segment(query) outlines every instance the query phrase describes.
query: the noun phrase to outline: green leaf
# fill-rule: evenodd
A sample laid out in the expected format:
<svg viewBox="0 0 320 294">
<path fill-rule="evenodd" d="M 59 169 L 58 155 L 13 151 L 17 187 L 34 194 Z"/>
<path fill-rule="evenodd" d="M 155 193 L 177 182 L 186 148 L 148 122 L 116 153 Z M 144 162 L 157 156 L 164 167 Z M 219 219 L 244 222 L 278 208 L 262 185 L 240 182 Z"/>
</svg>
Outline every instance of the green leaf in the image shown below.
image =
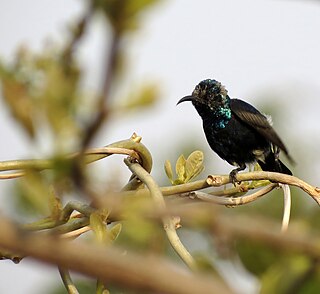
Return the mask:
<svg viewBox="0 0 320 294">
<path fill-rule="evenodd" d="M 140 12 L 144 10 L 149 6 L 154 4 L 160 0 L 127 0 L 127 13 L 131 15 L 135 15 Z"/>
<path fill-rule="evenodd" d="M 25 131 L 33 138 L 36 131 L 40 131 L 42 126 L 49 126 L 55 137 L 55 141 L 66 147 L 68 140 L 74 142 L 73 137 L 79 135 L 79 128 L 78 121 L 76 116 L 79 103 L 80 92 L 78 86 L 81 72 L 75 62 L 71 62 L 67 65 L 62 62 L 60 57 L 56 52 L 50 51 L 39 54 L 35 54 L 23 49 L 18 52 L 14 61 L 8 65 L 0 64 L 0 76 L 2 87 L 2 95 L 11 112 L 18 123 L 23 126 Z"/>
<path fill-rule="evenodd" d="M 97 212 L 90 214 L 90 226 L 94 232 L 99 242 L 104 243 L 108 241 L 108 237 L 106 225 L 104 222 L 103 217 Z"/>
<path fill-rule="evenodd" d="M 118 32 L 122 33 L 125 31 L 135 30 L 138 26 L 139 14 L 143 12 L 150 6 L 159 0 L 103 0 L 96 0 L 96 3 L 102 7 L 105 13 L 113 27 L 114 30 Z"/>
<path fill-rule="evenodd" d="M 52 207 L 49 207 L 52 194 L 51 186 L 49 185 L 45 175 L 38 172 L 31 171 L 27 171 L 26 175 L 17 182 L 17 194 L 20 204 L 24 204 L 26 208 L 30 209 L 30 211 L 34 211 L 34 213 L 39 213 L 46 216 L 50 215 L 53 211 L 50 211 Z"/>
<path fill-rule="evenodd" d="M 254 167 L 253 171 L 262 171 L 262 170 L 259 164 L 257 162 L 255 165 L 254 163 Z"/>
<path fill-rule="evenodd" d="M 130 92 L 126 99 L 124 99 L 124 100 L 120 106 L 116 106 L 115 110 L 135 110 L 139 108 L 143 108 L 148 107 L 154 104 L 157 100 L 159 96 L 159 92 L 157 86 L 153 84 L 145 84 L 137 90 L 136 91 L 132 90 Z"/>
<path fill-rule="evenodd" d="M 173 185 L 180 185 L 185 183 L 183 179 L 177 179 L 179 178 L 175 179 L 173 182 Z"/>
<path fill-rule="evenodd" d="M 124 224 L 122 232 L 119 236 L 117 240 L 120 244 L 124 244 L 125 245 L 130 244 L 130 246 L 141 250 L 141 248 L 150 248 L 155 241 L 159 246 L 159 240 L 161 241 L 162 236 L 163 232 L 161 226 L 153 222 L 147 221 L 143 219 L 136 215 L 131 215 L 133 216 L 128 216 L 127 220 Z"/>
<path fill-rule="evenodd" d="M 110 229 L 109 234 L 110 232 L 110 237 L 112 241 L 116 240 L 120 233 L 122 229 L 122 225 L 123 224 L 119 223 L 115 225 Z"/>
<path fill-rule="evenodd" d="M 183 184 L 185 180 L 185 175 L 186 171 L 185 167 L 186 163 L 186 159 L 185 159 L 184 155 L 179 155 L 181 156 L 177 159 L 176 166 L 176 172 L 179 182 L 180 180 Z"/>
<path fill-rule="evenodd" d="M 319 293 L 319 277 L 314 277 L 312 270 L 313 265 L 308 257 L 298 254 L 293 255 L 289 255 L 279 259 L 270 267 L 262 277 L 261 282 L 261 294 L 274 293 Z M 305 291 L 312 284 L 312 291 Z"/>
<path fill-rule="evenodd" d="M 13 116 L 27 132 L 29 136 L 33 138 L 35 134 L 35 130 L 33 120 L 33 102 L 29 94 L 28 86 L 24 84 L 19 81 L 13 76 L 11 74 L 0 76 L 2 87 L 3 98 L 9 107 L 11 112 Z"/>
<path fill-rule="evenodd" d="M 48 203 L 51 214 L 50 212 L 51 218 L 57 220 L 61 217 L 60 216 L 62 209 L 62 204 L 60 199 L 56 194 L 53 187 L 51 187 L 49 192 Z"/>
<path fill-rule="evenodd" d="M 199 151 L 193 151 L 188 157 L 186 161 L 185 167 L 186 171 L 186 177 L 185 182 L 187 182 L 189 181 L 200 174 L 203 171 L 204 167 L 203 163 L 204 159 L 204 157 L 203 152 Z"/>
<path fill-rule="evenodd" d="M 168 178 L 173 185 L 174 182 L 173 177 L 173 173 L 171 163 L 168 159 L 167 161 L 166 159 L 164 167 L 165 171 L 166 174 Z"/>
<path fill-rule="evenodd" d="M 281 255 L 276 251 L 264 244 L 259 242 L 254 242 L 243 239 L 244 240 L 238 240 L 236 244 L 237 248 L 237 252 L 243 264 L 248 271 L 257 276 L 261 276 L 265 272 L 278 260 L 281 258 Z"/>
</svg>

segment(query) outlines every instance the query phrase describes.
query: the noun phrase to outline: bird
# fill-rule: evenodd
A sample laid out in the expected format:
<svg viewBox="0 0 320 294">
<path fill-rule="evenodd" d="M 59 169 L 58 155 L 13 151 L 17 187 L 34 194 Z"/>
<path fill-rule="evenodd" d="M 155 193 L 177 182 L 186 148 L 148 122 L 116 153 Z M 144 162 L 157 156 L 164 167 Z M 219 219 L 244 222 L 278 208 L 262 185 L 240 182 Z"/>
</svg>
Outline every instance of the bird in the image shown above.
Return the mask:
<svg viewBox="0 0 320 294">
<path fill-rule="evenodd" d="M 263 114 L 250 104 L 240 99 L 230 98 L 226 89 L 221 83 L 213 79 L 207 79 L 200 82 L 195 88 L 191 95 L 186 96 L 179 100 L 177 105 L 190 100 L 202 119 L 204 132 L 209 145 L 213 151 L 217 153 L 219 157 L 226 161 L 231 165 L 237 167 L 229 173 L 230 181 L 235 185 L 239 182 L 236 177 L 238 172 L 246 169 L 247 165 L 257 162 L 263 171 L 277 172 L 285 174 L 292 175 L 290 170 L 279 158 L 280 150 L 283 151 L 291 163 L 295 162 L 289 154 L 288 150 L 272 126 L 272 123 L 269 117 Z"/>
</svg>

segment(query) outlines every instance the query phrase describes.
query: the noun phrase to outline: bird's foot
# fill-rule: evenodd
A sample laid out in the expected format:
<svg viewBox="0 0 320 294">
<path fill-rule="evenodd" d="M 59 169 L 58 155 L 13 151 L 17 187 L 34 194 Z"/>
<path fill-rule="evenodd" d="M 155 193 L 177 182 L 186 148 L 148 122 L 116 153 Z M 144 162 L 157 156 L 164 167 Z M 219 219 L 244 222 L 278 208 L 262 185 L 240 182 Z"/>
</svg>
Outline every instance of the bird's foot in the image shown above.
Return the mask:
<svg viewBox="0 0 320 294">
<path fill-rule="evenodd" d="M 239 170 L 236 169 L 232 170 L 229 174 L 229 178 L 231 183 L 232 183 L 235 187 L 237 183 L 239 184 L 240 182 L 238 181 L 236 176 L 237 176 L 238 171 Z"/>
<path fill-rule="evenodd" d="M 239 166 L 241 167 L 232 170 L 229 174 L 229 178 L 231 183 L 235 186 L 237 185 L 235 184 L 241 184 L 241 181 L 238 180 L 237 177 L 238 172 L 243 170 L 247 167 L 245 165 L 243 166 Z"/>
</svg>

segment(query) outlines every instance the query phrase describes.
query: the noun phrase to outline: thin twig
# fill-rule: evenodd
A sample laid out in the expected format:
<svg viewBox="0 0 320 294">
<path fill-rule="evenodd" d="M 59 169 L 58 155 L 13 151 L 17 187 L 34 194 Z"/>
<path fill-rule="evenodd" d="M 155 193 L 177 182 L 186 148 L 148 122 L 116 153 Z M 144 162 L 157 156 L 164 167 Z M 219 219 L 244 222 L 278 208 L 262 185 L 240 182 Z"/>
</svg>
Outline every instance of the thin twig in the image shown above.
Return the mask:
<svg viewBox="0 0 320 294">
<path fill-rule="evenodd" d="M 3 179 L 7 180 L 5 179 L 13 179 L 18 178 L 24 176 L 25 176 L 25 172 L 16 172 L 14 173 L 0 174 L 0 178 L 1 180 Z"/>
<path fill-rule="evenodd" d="M 263 188 L 249 195 L 247 195 L 236 197 L 222 197 L 213 195 L 199 191 L 192 192 L 184 194 L 180 195 L 182 196 L 189 196 L 190 198 L 199 199 L 203 201 L 210 202 L 221 205 L 232 206 L 237 206 L 246 204 L 254 201 L 270 192 L 279 185 L 277 184 L 272 184 L 268 186 Z"/>
<path fill-rule="evenodd" d="M 193 258 L 182 243 L 176 231 L 177 223 L 172 217 L 168 216 L 164 216 L 162 219 L 165 231 L 172 247 L 186 264 L 192 269 L 195 270 L 196 268 L 196 264 Z M 143 182 L 144 182 L 150 191 L 151 196 L 156 204 L 158 209 L 161 211 L 165 210 L 166 206 L 163 196 L 157 184 L 148 172 L 143 169 L 138 163 L 134 163 L 127 159 L 125 159 L 125 163 L 134 174 Z"/>
<path fill-rule="evenodd" d="M 86 155 L 97 154 L 109 155 L 113 154 L 117 154 L 128 155 L 138 160 L 139 160 L 139 156 L 137 152 L 131 149 L 115 147 L 104 147 L 100 148 L 91 148 L 86 151 L 85 152 Z"/>
<path fill-rule="evenodd" d="M 73 28 L 72 35 L 69 41 L 64 49 L 62 53 L 62 56 L 63 62 L 65 66 L 69 66 L 72 60 L 73 55 L 81 39 L 85 34 L 85 32 L 94 12 L 94 5 L 90 5 L 89 9 L 85 12 L 85 14 L 78 22 Z"/>
<path fill-rule="evenodd" d="M 74 239 L 87 232 L 91 230 L 91 227 L 89 226 L 85 226 L 83 227 L 73 231 L 71 231 L 67 233 L 61 234 L 60 237 L 64 239 Z"/>
<path fill-rule="evenodd" d="M 116 65 L 118 60 L 119 50 L 120 37 L 117 32 L 114 32 L 112 38 L 110 45 L 109 51 L 107 53 L 105 62 L 106 62 L 104 67 L 106 71 L 104 75 L 104 80 L 101 92 L 100 97 L 97 104 L 97 113 L 94 118 L 86 128 L 84 132 L 84 136 L 82 142 L 82 151 L 84 151 L 90 143 L 101 126 L 109 114 L 109 110 L 107 102 L 110 94 L 111 86 L 114 76 Z"/>
<path fill-rule="evenodd" d="M 281 231 L 283 232 L 287 231 L 289 223 L 290 218 L 291 206 L 291 194 L 289 185 L 280 183 L 279 186 L 282 188 L 284 196 L 284 208 L 282 224 Z"/>
<path fill-rule="evenodd" d="M 139 159 L 143 167 L 150 173 L 152 166 L 152 158 L 150 153 L 148 149 L 141 143 L 134 138 L 138 137 L 135 133 L 130 139 L 119 141 L 111 144 L 104 147 L 98 148 L 92 148 L 85 151 L 85 163 L 88 164 L 100 160 L 109 156 L 113 154 L 120 154 L 129 155 L 135 158 Z M 0 171 L 25 170 L 32 169 L 40 171 L 53 168 L 54 164 L 54 160 L 46 159 L 28 159 L 26 160 L 20 160 L 0 161 Z M 66 160 L 74 159 L 79 156 L 79 152 L 64 156 Z M 16 175 L 23 175 L 23 172 L 17 172 Z M 6 176 L 8 175 L 2 175 L 2 178 L 7 179 Z M 14 177 L 14 174 L 11 175 Z"/>
<path fill-rule="evenodd" d="M 79 293 L 76 287 L 71 278 L 69 271 L 61 267 L 58 267 L 60 275 L 64 285 L 68 292 L 68 294 L 79 294 Z"/>
</svg>

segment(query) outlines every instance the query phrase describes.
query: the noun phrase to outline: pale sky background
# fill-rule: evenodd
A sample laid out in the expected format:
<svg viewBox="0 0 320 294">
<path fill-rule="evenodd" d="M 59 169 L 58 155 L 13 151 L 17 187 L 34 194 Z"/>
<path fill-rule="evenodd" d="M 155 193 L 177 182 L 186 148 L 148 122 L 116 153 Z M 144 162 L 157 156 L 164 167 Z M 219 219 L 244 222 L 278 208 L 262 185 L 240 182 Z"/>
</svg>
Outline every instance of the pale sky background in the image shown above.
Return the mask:
<svg viewBox="0 0 320 294">
<path fill-rule="evenodd" d="M 203 149 L 209 162 L 214 162 L 214 167 L 206 167 L 207 172 L 223 173 L 230 171 L 231 166 L 216 157 L 206 145 L 200 119 L 191 104 L 175 105 L 180 98 L 190 93 L 198 82 L 206 78 L 213 78 L 222 82 L 227 88 L 231 97 L 241 98 L 259 107 L 267 104 L 270 99 L 280 107 L 274 125 L 287 145 L 293 157 L 297 154 L 305 154 L 303 161 L 298 163 L 297 170 L 303 171 L 303 178 L 316 185 L 316 175 L 320 170 L 316 160 L 319 153 L 320 60 L 319 56 L 320 48 L 319 32 L 320 28 L 320 1 L 276 0 L 197 0 L 174 0 L 162 2 L 146 13 L 141 23 L 142 30 L 130 37 L 129 82 L 140 83 L 146 81 L 156 81 L 161 89 L 162 100 L 151 110 L 147 110 L 138 115 L 117 116 L 101 133 L 95 142 L 96 147 L 127 138 L 135 131 L 143 137 L 143 142 L 153 153 L 156 165 L 161 166 L 166 158 L 174 160 L 179 154 L 174 153 L 181 142 L 188 142 L 193 137 L 193 144 Z M 23 1 L 12 0 L 0 2 L 0 57 L 10 60 L 18 45 L 23 44 L 33 49 L 40 50 L 48 38 L 62 43 L 66 35 L 66 28 L 83 10 L 84 1 L 44 0 Z M 46 292 L 38 286 L 49 281 L 53 282 L 61 280 L 55 268 L 40 265 L 27 258 L 17 265 L 9 261 L 0 261 L 0 293 L 33 294 Z M 1 101 L 0 106 L 0 133 L 2 138 L 0 146 L 0 160 L 30 157 L 33 153 L 30 143 L 17 126 Z M 88 70 L 87 88 L 94 89 L 99 85 L 101 58 L 104 46 L 100 20 L 96 19 L 82 45 L 79 54 L 80 61 Z M 6 183 L 0 182 L 0 200 L 6 191 Z M 1 203 L 0 210 L 5 213 L 6 203 Z M 154 175 L 159 175 L 164 171 L 158 170 Z M 297 145 L 305 147 L 300 151 Z"/>
</svg>

